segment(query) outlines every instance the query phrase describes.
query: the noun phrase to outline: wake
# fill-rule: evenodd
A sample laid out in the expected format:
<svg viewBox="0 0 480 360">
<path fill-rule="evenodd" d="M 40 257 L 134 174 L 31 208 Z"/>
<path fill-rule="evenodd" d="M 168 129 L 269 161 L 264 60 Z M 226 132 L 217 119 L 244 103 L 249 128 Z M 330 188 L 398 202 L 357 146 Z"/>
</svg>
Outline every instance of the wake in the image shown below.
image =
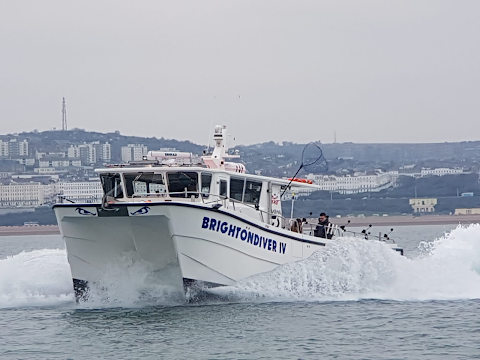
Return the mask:
<svg viewBox="0 0 480 360">
<path fill-rule="evenodd" d="M 419 244 L 420 255 L 413 259 L 401 256 L 381 242 L 365 241 L 349 238 L 337 241 L 334 245 L 314 254 L 308 259 L 279 267 L 271 272 L 257 275 L 239 282 L 234 286 L 215 289 L 214 291 L 232 299 L 286 301 L 292 300 L 319 301 L 374 299 L 408 301 L 475 299 L 480 298 L 480 223 L 466 227 L 459 227 L 432 242 L 423 242 Z"/>
<path fill-rule="evenodd" d="M 410 301 L 480 299 L 480 223 L 466 227 L 459 227 L 437 239 L 419 244 L 419 255 L 413 259 L 401 256 L 383 243 L 349 238 L 342 239 L 314 254 L 308 259 L 281 266 L 270 272 L 257 275 L 241 281 L 234 286 L 211 289 L 207 291 L 227 301 L 341 301 L 371 299 Z M 0 308 L 38 307 L 130 307 L 160 305 L 180 305 L 185 303 L 180 274 L 170 271 L 154 273 L 147 262 L 127 256 L 105 273 L 102 285 L 93 288 L 89 300 L 79 305 L 75 304 L 70 270 L 65 251 L 45 249 L 22 253 L 0 260 Z"/>
<path fill-rule="evenodd" d="M 67 260 L 65 250 L 57 250 L 45 249 L 25 252 L 0 260 L 0 308 L 17 307 L 44 306 L 46 307 L 53 306 L 57 307 L 62 305 L 74 303 L 74 299 L 70 269 Z"/>
</svg>

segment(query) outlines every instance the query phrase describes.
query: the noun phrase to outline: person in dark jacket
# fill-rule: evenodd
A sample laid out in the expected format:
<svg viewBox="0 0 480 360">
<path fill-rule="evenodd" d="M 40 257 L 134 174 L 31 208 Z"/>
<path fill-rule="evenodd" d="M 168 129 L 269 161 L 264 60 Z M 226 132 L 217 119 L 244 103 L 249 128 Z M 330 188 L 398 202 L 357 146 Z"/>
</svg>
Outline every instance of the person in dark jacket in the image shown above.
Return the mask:
<svg viewBox="0 0 480 360">
<path fill-rule="evenodd" d="M 324 213 L 322 212 L 319 217 L 319 222 L 314 232 L 314 236 L 318 237 L 331 239 L 332 238 L 332 234 L 327 234 L 327 229 L 326 229 L 329 224 L 328 216 Z"/>
</svg>

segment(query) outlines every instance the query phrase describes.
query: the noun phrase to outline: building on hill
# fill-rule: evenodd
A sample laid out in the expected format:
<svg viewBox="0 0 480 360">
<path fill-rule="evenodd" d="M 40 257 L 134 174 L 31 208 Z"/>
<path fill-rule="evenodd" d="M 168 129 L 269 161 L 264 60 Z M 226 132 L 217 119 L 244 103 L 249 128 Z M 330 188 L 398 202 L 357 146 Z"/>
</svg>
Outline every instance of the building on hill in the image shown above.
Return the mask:
<svg viewBox="0 0 480 360">
<path fill-rule="evenodd" d="M 82 163 L 80 159 L 78 158 L 52 158 L 44 157 L 46 158 L 39 159 L 38 162 L 39 168 L 60 168 L 77 167 L 81 167 Z"/>
<path fill-rule="evenodd" d="M 23 157 L 27 157 L 29 153 L 28 154 L 29 149 L 29 145 L 27 140 L 9 139 L 11 140 L 0 140 L 0 157 L 6 158 Z"/>
<path fill-rule="evenodd" d="M 437 199 L 435 198 L 411 198 L 413 199 L 409 199 L 409 204 L 412 206 L 413 212 L 418 213 L 430 213 L 435 212 L 435 207 L 437 204 Z"/>
<path fill-rule="evenodd" d="M 63 158 L 67 157 L 67 153 L 65 152 L 43 152 L 35 151 L 35 157 L 37 160 L 40 159 L 47 157 L 52 158 Z"/>
<path fill-rule="evenodd" d="M 148 150 L 148 148 L 142 144 L 129 144 L 126 146 L 121 147 L 121 158 L 123 162 L 136 161 L 138 161 L 142 160 L 143 156 L 147 154 Z"/>
<path fill-rule="evenodd" d="M 72 145 L 69 147 L 67 152 L 68 158 L 80 159 L 82 165 L 86 165 L 95 164 L 96 160 L 96 151 L 92 144 L 83 144 L 79 145 Z"/>
<path fill-rule="evenodd" d="M 89 165 L 97 163 L 105 163 L 111 161 L 111 145 L 107 142 L 103 144 L 98 141 L 94 142 L 77 145 L 71 145 L 68 149 L 67 153 L 69 158 L 80 158 L 82 165 Z"/>
<path fill-rule="evenodd" d="M 98 141 L 92 143 L 92 144 L 95 149 L 95 155 L 96 163 L 106 163 L 110 162 L 112 157 L 111 154 L 111 146 L 112 145 L 107 142 L 102 144 Z"/>
</svg>

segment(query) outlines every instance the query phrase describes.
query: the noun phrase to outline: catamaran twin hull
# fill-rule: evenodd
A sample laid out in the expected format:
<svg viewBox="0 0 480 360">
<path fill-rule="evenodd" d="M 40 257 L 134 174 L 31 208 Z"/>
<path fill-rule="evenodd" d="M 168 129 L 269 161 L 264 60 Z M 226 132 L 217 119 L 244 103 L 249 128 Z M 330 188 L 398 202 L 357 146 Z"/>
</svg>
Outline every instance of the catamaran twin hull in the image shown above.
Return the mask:
<svg viewBox="0 0 480 360">
<path fill-rule="evenodd" d="M 258 221 L 245 219 L 238 216 L 238 212 L 216 206 L 181 202 L 116 204 L 105 210 L 100 205 L 84 204 L 57 204 L 54 208 L 66 246 L 77 297 L 84 291 L 86 284 L 100 282 L 108 266 L 113 264 L 128 253 L 135 252 L 144 260 L 151 264 L 154 271 L 160 271 L 174 268 L 180 272 L 185 284 L 190 284 L 194 281 L 200 281 L 213 285 L 233 285 L 239 280 L 260 273 L 272 270 L 279 265 L 306 258 L 330 241 L 303 234 L 299 234 Z"/>
</svg>

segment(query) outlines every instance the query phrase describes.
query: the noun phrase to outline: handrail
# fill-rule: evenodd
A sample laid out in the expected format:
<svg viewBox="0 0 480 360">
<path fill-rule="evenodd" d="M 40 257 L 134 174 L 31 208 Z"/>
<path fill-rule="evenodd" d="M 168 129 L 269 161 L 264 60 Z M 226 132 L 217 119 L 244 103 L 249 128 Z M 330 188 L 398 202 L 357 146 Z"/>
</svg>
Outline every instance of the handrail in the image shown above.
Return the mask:
<svg viewBox="0 0 480 360">
<path fill-rule="evenodd" d="M 61 194 L 57 195 L 57 199 L 56 203 L 64 203 L 64 201 L 71 203 L 77 203 L 75 200 L 67 198 L 65 195 L 59 195 Z M 88 195 L 79 194 L 73 196 L 77 196 L 83 199 L 88 199 L 92 202 L 90 203 L 95 203 L 97 202 L 93 201 L 97 199 L 97 197 L 93 195 Z"/>
<path fill-rule="evenodd" d="M 365 232 L 357 232 L 343 229 L 344 233 L 348 233 L 351 234 L 355 237 L 362 237 L 366 240 L 370 240 L 371 239 L 386 242 L 386 243 L 390 241 L 390 242 L 395 243 L 394 239 L 392 239 L 388 236 L 384 236 L 388 234 L 381 235 L 381 233 L 378 235 L 373 235 L 369 233 Z"/>
</svg>

